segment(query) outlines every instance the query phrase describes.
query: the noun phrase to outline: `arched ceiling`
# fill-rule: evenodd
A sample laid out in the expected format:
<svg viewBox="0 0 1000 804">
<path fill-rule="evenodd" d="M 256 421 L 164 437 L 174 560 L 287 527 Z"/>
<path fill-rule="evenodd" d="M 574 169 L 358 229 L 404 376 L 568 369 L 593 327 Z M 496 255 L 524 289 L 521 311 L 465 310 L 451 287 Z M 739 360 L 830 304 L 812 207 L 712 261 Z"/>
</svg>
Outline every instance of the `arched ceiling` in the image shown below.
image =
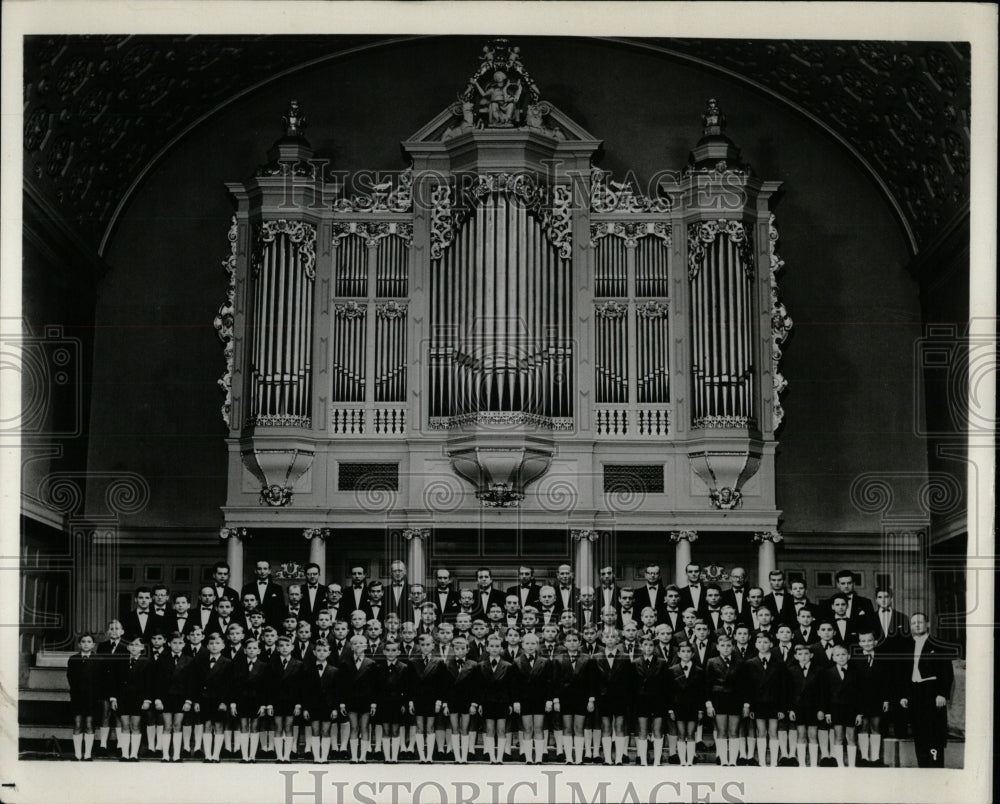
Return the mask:
<svg viewBox="0 0 1000 804">
<path fill-rule="evenodd" d="M 25 38 L 24 89 L 24 167 L 26 184 L 51 205 L 85 242 L 99 249 L 130 189 L 158 156 L 189 128 L 227 102 L 278 75 L 362 48 L 397 40 L 382 36 L 46 36 Z M 929 242 L 969 199 L 970 47 L 963 43 L 686 39 L 617 39 L 621 43 L 692 61 L 746 80 L 799 109 L 850 147 L 884 188 L 915 251 Z"/>
</svg>

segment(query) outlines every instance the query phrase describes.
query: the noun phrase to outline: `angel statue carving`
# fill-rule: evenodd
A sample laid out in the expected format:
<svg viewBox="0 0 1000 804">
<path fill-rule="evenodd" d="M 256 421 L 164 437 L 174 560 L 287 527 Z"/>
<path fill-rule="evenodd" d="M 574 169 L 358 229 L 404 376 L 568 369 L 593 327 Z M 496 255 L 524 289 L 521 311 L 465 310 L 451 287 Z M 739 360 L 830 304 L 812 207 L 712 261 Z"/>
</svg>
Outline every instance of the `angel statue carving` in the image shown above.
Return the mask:
<svg viewBox="0 0 1000 804">
<path fill-rule="evenodd" d="M 518 103 L 522 94 L 522 86 L 520 81 L 512 84 L 505 73 L 497 70 L 493 75 L 493 79 L 484 90 L 474 78 L 471 83 L 480 94 L 480 113 L 485 112 L 489 126 L 498 127 L 508 127 L 519 123 L 519 112 Z"/>
</svg>

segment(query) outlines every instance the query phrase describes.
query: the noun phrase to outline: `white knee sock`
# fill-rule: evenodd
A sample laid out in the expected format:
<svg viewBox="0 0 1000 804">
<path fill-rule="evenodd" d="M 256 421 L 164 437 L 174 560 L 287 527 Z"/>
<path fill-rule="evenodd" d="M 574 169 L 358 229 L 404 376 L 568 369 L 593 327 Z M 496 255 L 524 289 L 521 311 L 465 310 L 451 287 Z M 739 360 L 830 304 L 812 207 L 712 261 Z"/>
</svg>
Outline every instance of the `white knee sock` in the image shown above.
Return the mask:
<svg viewBox="0 0 1000 804">
<path fill-rule="evenodd" d="M 689 766 L 693 765 L 696 753 L 696 740 L 690 740 L 690 739 L 686 741 L 687 747 L 687 763 Z"/>
<path fill-rule="evenodd" d="M 813 768 L 818 765 L 819 757 L 819 745 L 815 742 L 810 742 L 808 745 L 809 750 L 810 764 Z"/>
<path fill-rule="evenodd" d="M 137 758 L 142 737 L 141 732 L 137 731 L 131 734 L 130 741 L 130 758 Z"/>
<path fill-rule="evenodd" d="M 756 740 L 756 747 L 758 756 L 758 760 L 761 766 L 766 765 L 766 749 L 767 739 L 763 737 L 758 737 Z"/>
<path fill-rule="evenodd" d="M 639 764 L 642 766 L 647 766 L 648 738 L 636 738 L 636 744 L 637 756 L 639 760 Z"/>
<path fill-rule="evenodd" d="M 426 762 L 426 742 L 423 734 L 418 734 L 416 738 L 416 748 L 418 756 L 418 760 L 421 762 Z"/>
<path fill-rule="evenodd" d="M 718 735 L 715 742 L 716 744 L 716 751 L 720 766 L 728 766 L 728 746 L 726 738 L 718 737 Z"/>
<path fill-rule="evenodd" d="M 847 749 L 847 767 L 854 767 L 856 763 L 857 746 L 853 744 L 848 744 Z"/>
<path fill-rule="evenodd" d="M 802 742 L 796 744 L 796 758 L 798 762 L 800 767 L 805 767 L 806 763 L 806 744 Z"/>
<path fill-rule="evenodd" d="M 220 760 L 223 746 L 225 739 L 225 735 L 216 734 L 214 738 L 213 746 L 214 748 L 213 758 L 216 762 Z"/>
<path fill-rule="evenodd" d="M 155 727 L 156 743 L 158 747 L 162 748 L 162 743 L 164 732 L 164 725 L 160 724 Z"/>
<path fill-rule="evenodd" d="M 668 756 L 672 756 L 677 755 L 678 737 L 677 739 L 676 735 L 668 734 L 666 738 L 667 742 L 667 750 Z"/>
<path fill-rule="evenodd" d="M 605 764 L 611 764 L 613 759 L 612 756 L 612 738 L 602 736 L 601 740 L 605 762 Z"/>
<path fill-rule="evenodd" d="M 110 727 L 101 726 L 99 729 L 99 736 L 100 746 L 102 749 L 106 749 L 108 744 L 108 740 L 110 732 Z"/>
<path fill-rule="evenodd" d="M 131 744 L 130 743 L 130 738 L 126 739 L 126 735 L 123 729 L 120 725 L 115 728 L 116 738 L 116 743 L 120 748 L 123 742 L 127 745 Z"/>
<path fill-rule="evenodd" d="M 740 750 L 741 742 L 738 737 L 729 737 L 728 742 L 729 764 L 735 767 L 737 759 L 740 757 Z"/>
<path fill-rule="evenodd" d="M 321 737 L 313 735 L 309 741 L 314 762 L 318 762 L 319 760 Z"/>
<path fill-rule="evenodd" d="M 390 743 L 391 757 L 393 762 L 397 762 L 401 744 L 401 736 L 395 736 L 390 738 Z"/>
<path fill-rule="evenodd" d="M 857 736 L 857 742 L 859 751 L 859 755 L 862 760 L 868 760 L 869 742 L 869 735 L 866 733 L 859 733 Z"/>
<path fill-rule="evenodd" d="M 776 739 L 769 739 L 769 747 L 771 755 L 770 758 L 770 763 L 771 767 L 776 767 L 779 759 L 779 754 L 780 740 L 775 738 Z"/>
<path fill-rule="evenodd" d="M 469 754 L 471 746 L 471 736 L 468 734 L 464 735 L 460 735 L 461 759 L 462 764 L 467 764 Z"/>
<path fill-rule="evenodd" d="M 700 723 L 696 727 L 695 742 L 698 743 L 703 742 L 703 727 Z"/>
<path fill-rule="evenodd" d="M 663 745 L 664 741 L 662 737 L 657 739 L 655 736 L 652 740 L 653 746 L 653 766 L 660 766 L 662 757 Z"/>
<path fill-rule="evenodd" d="M 369 746 L 367 738 L 359 740 L 359 761 L 363 763 L 366 761 Z"/>
<path fill-rule="evenodd" d="M 826 729 L 820 729 L 817 736 L 819 749 L 822 757 L 826 758 L 830 756 L 830 732 Z"/>
<path fill-rule="evenodd" d="M 192 726 L 190 725 L 182 725 L 182 745 L 185 751 L 190 751 L 191 746 Z"/>
<path fill-rule="evenodd" d="M 483 740 L 484 746 L 484 750 L 487 756 L 487 758 L 491 763 L 496 761 L 495 752 L 496 742 L 496 738 L 492 736 L 484 736 Z"/>
<path fill-rule="evenodd" d="M 456 763 L 461 763 L 461 753 L 460 738 L 458 733 L 453 732 L 451 736 L 451 746 L 454 758 Z"/>
<path fill-rule="evenodd" d="M 502 737 L 497 737 L 497 746 L 496 751 L 497 761 L 501 763 L 503 762 L 507 741 L 507 737 L 506 736 Z"/>
<path fill-rule="evenodd" d="M 83 737 L 83 733 L 73 733 L 72 737 L 74 748 L 75 758 L 81 761 L 83 756 L 82 751 Z"/>
<path fill-rule="evenodd" d="M 352 761 L 357 762 L 359 758 L 359 739 L 352 736 L 349 741 L 351 756 Z"/>
<path fill-rule="evenodd" d="M 779 731 L 777 740 L 778 740 L 780 751 L 780 756 L 783 758 L 789 756 L 789 732 L 785 731 Z"/>
<path fill-rule="evenodd" d="M 575 753 L 574 760 L 574 764 L 582 764 L 584 753 L 585 737 L 581 736 L 573 736 L 573 744 Z"/>
<path fill-rule="evenodd" d="M 171 745 L 171 735 L 167 734 L 160 741 L 160 746 L 162 750 L 162 757 L 165 761 L 170 759 Z"/>
<path fill-rule="evenodd" d="M 555 750 L 557 755 L 563 752 L 565 745 L 563 739 L 564 733 L 560 728 L 553 731 L 554 738 Z"/>
<path fill-rule="evenodd" d="M 621 763 L 627 752 L 629 736 L 614 736 L 617 756 L 616 762 Z"/>
<path fill-rule="evenodd" d="M 750 761 L 753 758 L 755 745 L 755 737 L 748 735 L 744 738 L 745 754 L 745 758 Z"/>
<path fill-rule="evenodd" d="M 840 744 L 835 744 L 832 749 L 833 756 L 836 761 L 838 766 L 844 766 L 843 746 Z"/>
<path fill-rule="evenodd" d="M 881 733 L 872 733 L 870 736 L 870 741 L 869 756 L 870 760 L 874 762 L 880 760 L 881 738 Z"/>
<path fill-rule="evenodd" d="M 571 764 L 574 760 L 574 737 L 570 734 L 564 733 L 563 742 L 563 746 L 566 762 Z"/>
<path fill-rule="evenodd" d="M 520 742 L 520 751 L 526 763 L 531 764 L 533 760 L 533 751 L 534 741 L 530 737 L 524 738 L 524 734 L 522 731 Z M 535 754 L 539 760 L 540 762 L 540 755 Z"/>
<path fill-rule="evenodd" d="M 255 760 L 258 749 L 260 738 L 260 733 L 255 731 L 249 733 L 248 748 L 249 760 Z"/>
<path fill-rule="evenodd" d="M 94 738 L 93 731 L 88 733 L 84 733 L 83 738 L 83 758 L 87 759 L 91 757 L 92 753 Z"/>
<path fill-rule="evenodd" d="M 685 766 L 687 763 L 686 759 L 687 755 L 687 741 L 678 739 L 676 749 L 677 754 L 680 766 Z"/>
</svg>

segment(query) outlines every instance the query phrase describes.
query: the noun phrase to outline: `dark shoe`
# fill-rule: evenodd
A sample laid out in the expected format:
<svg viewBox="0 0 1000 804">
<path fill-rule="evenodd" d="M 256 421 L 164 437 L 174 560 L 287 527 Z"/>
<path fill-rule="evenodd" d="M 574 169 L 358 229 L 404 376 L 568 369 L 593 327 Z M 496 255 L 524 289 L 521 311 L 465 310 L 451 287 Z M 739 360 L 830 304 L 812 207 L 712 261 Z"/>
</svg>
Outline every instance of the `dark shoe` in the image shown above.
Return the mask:
<svg viewBox="0 0 1000 804">
<path fill-rule="evenodd" d="M 627 754 L 620 757 L 620 764 L 626 765 L 630 764 L 630 758 Z"/>
<path fill-rule="evenodd" d="M 745 760 L 745 765 L 757 767 L 761 765 L 758 760 L 759 759 L 754 758 Z"/>
<path fill-rule="evenodd" d="M 93 760 L 93 756 L 85 756 L 82 761 L 87 762 L 92 762 Z"/>
<path fill-rule="evenodd" d="M 797 758 L 793 757 L 789 758 L 788 759 L 788 766 L 793 767 L 799 767 L 799 762 Z"/>
<path fill-rule="evenodd" d="M 680 765 L 679 755 L 675 754 L 668 757 L 667 764 L 672 765 Z"/>
</svg>

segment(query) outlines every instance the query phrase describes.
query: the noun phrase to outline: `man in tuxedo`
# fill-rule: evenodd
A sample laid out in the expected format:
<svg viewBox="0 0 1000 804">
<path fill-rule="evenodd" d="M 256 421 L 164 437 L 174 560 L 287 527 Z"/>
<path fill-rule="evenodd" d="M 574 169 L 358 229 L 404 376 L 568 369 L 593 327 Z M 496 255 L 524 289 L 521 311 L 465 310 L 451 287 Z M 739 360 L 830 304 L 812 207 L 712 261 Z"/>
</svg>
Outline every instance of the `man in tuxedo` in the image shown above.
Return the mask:
<svg viewBox="0 0 1000 804">
<path fill-rule="evenodd" d="M 312 614 L 308 607 L 303 601 L 303 589 L 301 584 L 291 584 L 287 590 L 287 604 L 283 613 L 282 620 L 289 617 L 295 617 L 296 620 L 301 621 L 311 622 Z"/>
<path fill-rule="evenodd" d="M 386 613 L 396 613 L 402 620 L 410 618 L 409 603 L 409 587 L 406 581 L 407 577 L 407 566 L 402 560 L 394 560 L 390 566 L 390 583 L 385 601 Z"/>
<path fill-rule="evenodd" d="M 600 586 L 596 591 L 596 605 L 598 611 L 609 605 L 613 606 L 617 609 L 619 604 L 620 587 L 617 585 L 613 566 L 605 566 L 599 570 Z"/>
<path fill-rule="evenodd" d="M 224 597 L 231 600 L 234 612 L 239 612 L 241 607 L 241 600 L 239 592 L 228 585 L 231 570 L 229 564 L 224 561 L 218 561 L 213 565 L 212 584 L 216 598 L 216 603 Z"/>
<path fill-rule="evenodd" d="M 519 600 L 519 596 L 515 593 L 511 594 L 507 594 L 505 598 L 503 617 L 501 621 L 503 627 L 508 630 L 513 629 L 519 629 L 521 626 L 521 612 Z"/>
<path fill-rule="evenodd" d="M 838 592 L 826 601 L 830 618 L 834 616 L 832 604 L 837 595 L 843 595 L 847 601 L 847 614 L 852 630 L 859 633 L 864 630 L 873 629 L 874 604 L 868 599 L 855 593 L 853 571 L 846 569 L 838 571 L 835 578 Z"/>
<path fill-rule="evenodd" d="M 384 594 L 385 590 L 381 581 L 376 579 L 370 582 L 368 586 L 368 601 L 362 609 L 365 613 L 368 621 L 375 620 L 383 624 L 388 613 L 388 607 L 384 599 Z"/>
<path fill-rule="evenodd" d="M 645 568 L 645 584 L 634 590 L 634 605 L 640 613 L 648 606 L 656 612 L 657 623 L 664 621 L 664 613 L 666 609 L 666 594 L 660 579 L 660 566 L 651 564 Z"/>
<path fill-rule="evenodd" d="M 851 619 L 847 614 L 848 602 L 846 595 L 837 592 L 831 599 L 831 607 L 833 614 L 833 622 L 835 630 L 835 637 L 839 643 L 851 648 L 858 643 L 859 632 L 855 628 Z"/>
<path fill-rule="evenodd" d="M 910 634 L 911 640 L 901 678 L 902 693 L 898 704 L 908 713 L 919 767 L 944 767 L 944 754 L 947 735 L 947 707 L 954 679 L 952 660 L 958 657 L 958 650 L 930 638 L 927 615 L 917 611 L 910 617 Z"/>
<path fill-rule="evenodd" d="M 574 576 L 572 568 L 569 564 L 561 564 L 557 569 L 556 606 L 559 613 L 566 610 L 574 611 L 579 595 L 579 589 L 573 584 Z"/>
<path fill-rule="evenodd" d="M 549 585 L 541 586 L 540 593 L 540 598 L 538 607 L 538 625 L 541 627 L 550 623 L 558 623 L 559 611 L 557 604 L 557 597 L 555 588 Z"/>
<path fill-rule="evenodd" d="M 452 588 L 450 570 L 440 567 L 435 574 L 437 585 L 431 599 L 437 606 L 438 610 L 439 622 L 453 623 L 460 609 L 459 593 Z"/>
<path fill-rule="evenodd" d="M 764 597 L 763 605 L 771 609 L 774 616 L 776 625 L 786 624 L 794 628 L 796 623 L 795 614 L 795 607 L 791 596 L 785 587 L 785 578 L 783 570 L 772 570 L 768 576 L 770 591 Z"/>
<path fill-rule="evenodd" d="M 217 629 L 212 626 L 215 620 L 215 608 L 216 598 L 214 585 L 206 584 L 201 587 L 199 591 L 199 604 L 194 613 L 194 623 L 200 625 L 206 635 Z"/>
<path fill-rule="evenodd" d="M 134 596 L 136 608 L 127 614 L 123 622 L 125 636 L 127 640 L 138 635 L 148 645 L 151 637 L 155 632 L 164 633 L 166 629 L 166 622 L 164 618 L 155 614 L 152 609 L 152 591 L 149 587 L 144 586 L 137 588 Z"/>
<path fill-rule="evenodd" d="M 814 614 L 811 607 L 805 606 L 798 610 L 796 626 L 793 629 L 793 641 L 798 644 L 812 645 L 816 643 L 819 639 L 817 628 L 814 622 Z"/>
<path fill-rule="evenodd" d="M 617 628 L 622 629 L 627 622 L 634 621 L 640 626 L 641 622 L 640 618 L 641 612 L 635 605 L 634 590 L 627 588 L 621 588 L 619 595 L 619 604 L 617 608 Z"/>
<path fill-rule="evenodd" d="M 518 584 L 510 587 L 506 590 L 506 595 L 517 594 L 519 601 L 519 606 L 522 610 L 526 605 L 532 605 L 537 606 L 539 602 L 540 584 L 536 583 L 534 579 L 534 569 L 523 564 L 518 570 Z"/>
<path fill-rule="evenodd" d="M 351 568 L 350 572 L 351 576 L 351 586 L 347 589 L 346 600 L 348 611 L 363 610 L 368 599 L 367 588 L 367 578 L 365 568 L 359 565 Z"/>
<path fill-rule="evenodd" d="M 710 582 L 705 584 L 704 597 L 705 595 L 705 609 L 702 616 L 706 621 L 712 634 L 716 633 L 723 625 L 722 616 L 722 606 L 721 602 L 722 590 L 716 583 Z"/>
<path fill-rule="evenodd" d="M 580 595 L 578 604 L 576 609 L 577 627 L 582 630 L 586 626 L 590 624 L 597 624 L 600 620 L 600 610 L 597 602 L 594 588 L 590 586 L 585 586 L 580 588 Z"/>
<path fill-rule="evenodd" d="M 748 603 L 747 573 L 743 567 L 734 567 L 730 573 L 731 587 L 722 594 L 722 605 L 731 605 L 735 608 L 737 615 L 737 621 L 749 624 L 747 619 Z"/>
<path fill-rule="evenodd" d="M 744 621 L 751 626 L 751 630 L 752 634 L 756 634 L 760 627 L 758 616 L 759 611 L 763 603 L 764 592 L 762 588 L 756 586 L 748 588 L 747 595 L 748 606 L 744 613 Z"/>
<path fill-rule="evenodd" d="M 691 562 L 685 568 L 688 584 L 680 589 L 681 593 L 680 607 L 682 611 L 687 608 L 694 608 L 700 617 L 706 607 L 703 588 L 700 577 L 701 571 L 700 564 Z"/>
<path fill-rule="evenodd" d="M 803 608 L 808 608 L 812 610 L 815 617 L 817 610 L 815 604 L 807 597 L 807 587 L 805 581 L 801 579 L 796 579 L 789 584 L 790 594 L 797 619 L 798 612 Z"/>
<path fill-rule="evenodd" d="M 260 608 L 269 624 L 278 625 L 285 608 L 285 595 L 281 586 L 272 579 L 270 562 L 266 560 L 260 560 L 255 563 L 255 579 L 245 584 L 241 590 L 241 598 L 249 592 L 255 593 L 260 603 Z"/>
<path fill-rule="evenodd" d="M 664 590 L 665 604 L 663 612 L 662 622 L 669 624 L 673 632 L 677 632 L 683 627 L 682 616 L 682 611 L 680 607 L 681 594 L 679 589 L 675 584 L 670 584 Z"/>
<path fill-rule="evenodd" d="M 505 596 L 501 591 L 493 586 L 491 569 L 484 567 L 477 569 L 477 588 L 475 596 L 476 616 L 486 619 L 491 605 L 496 602 L 503 609 Z"/>
<path fill-rule="evenodd" d="M 325 610 L 329 611 L 334 622 L 341 620 L 348 621 L 350 614 L 343 602 L 343 589 L 341 584 L 334 582 L 326 585 L 326 591 Z"/>
<path fill-rule="evenodd" d="M 189 594 L 182 592 L 178 592 L 173 597 L 172 610 L 166 620 L 167 632 L 177 631 L 186 637 L 197 621 L 190 611 L 190 605 Z"/>
<path fill-rule="evenodd" d="M 303 597 L 303 604 L 308 615 L 309 622 L 314 624 L 319 611 L 325 607 L 326 589 L 320 583 L 321 569 L 318 564 L 311 562 L 306 565 L 305 570 L 306 583 L 302 589 Z"/>
<path fill-rule="evenodd" d="M 875 611 L 873 619 L 873 633 L 880 652 L 896 653 L 909 647 L 909 618 L 904 614 L 894 609 L 892 591 L 885 588 L 877 588 L 875 596 Z"/>
<path fill-rule="evenodd" d="M 152 603 L 151 608 L 154 614 L 165 619 L 171 614 L 170 607 L 171 602 L 169 588 L 164 584 L 160 583 L 152 586 Z"/>
</svg>

